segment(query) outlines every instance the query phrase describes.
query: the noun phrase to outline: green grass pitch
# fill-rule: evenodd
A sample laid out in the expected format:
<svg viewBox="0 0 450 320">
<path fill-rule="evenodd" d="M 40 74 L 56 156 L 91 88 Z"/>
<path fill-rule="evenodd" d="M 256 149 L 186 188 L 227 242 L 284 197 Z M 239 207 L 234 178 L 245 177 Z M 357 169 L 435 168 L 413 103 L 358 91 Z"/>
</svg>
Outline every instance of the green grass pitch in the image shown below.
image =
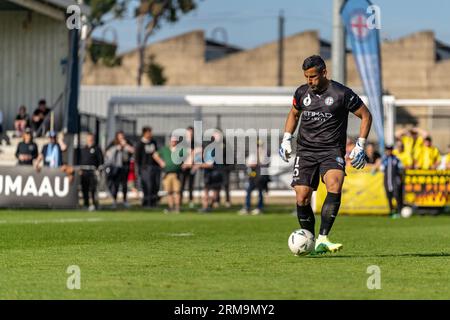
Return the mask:
<svg viewBox="0 0 450 320">
<path fill-rule="evenodd" d="M 159 211 L 105 211 L 93 213 L 78 211 L 0 211 L 0 299 L 450 299 L 450 216 L 416 217 L 394 220 L 384 217 L 338 216 L 330 238 L 344 244 L 344 250 L 336 254 L 317 257 L 295 257 L 289 251 L 287 241 L 289 234 L 298 227 L 297 218 L 289 214 L 290 209 L 283 207 L 271 207 L 270 213 L 260 216 L 238 216 L 232 211 L 220 211 L 209 214 L 185 213 L 178 215 L 165 215 Z M 77 265 L 80 269 L 81 289 L 72 291 L 67 288 L 67 267 Z M 366 270 L 373 264 L 381 269 L 381 289 L 368 289 L 367 282 L 370 275 Z"/>
</svg>

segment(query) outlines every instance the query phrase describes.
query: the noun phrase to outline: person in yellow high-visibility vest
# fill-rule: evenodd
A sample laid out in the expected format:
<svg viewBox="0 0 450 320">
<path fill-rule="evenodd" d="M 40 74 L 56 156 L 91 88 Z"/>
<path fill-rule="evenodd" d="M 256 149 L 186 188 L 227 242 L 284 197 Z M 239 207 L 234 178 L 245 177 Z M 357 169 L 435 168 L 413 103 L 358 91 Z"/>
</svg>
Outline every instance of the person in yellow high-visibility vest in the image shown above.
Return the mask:
<svg viewBox="0 0 450 320">
<path fill-rule="evenodd" d="M 393 151 L 393 155 L 394 155 L 399 159 L 402 164 L 404 169 L 412 169 L 414 164 L 412 155 L 408 152 L 406 152 L 403 144 L 401 140 L 397 140 L 396 144 L 396 148 Z"/>
<path fill-rule="evenodd" d="M 396 135 L 396 139 L 400 140 L 403 144 L 405 152 L 410 154 L 413 159 L 417 158 L 419 155 L 423 146 L 424 138 L 428 136 L 428 132 L 420 128 L 405 128 L 397 131 Z"/>
<path fill-rule="evenodd" d="M 447 147 L 447 154 L 445 155 L 444 162 L 444 169 L 449 170 L 450 170 L 450 143 Z"/>
<path fill-rule="evenodd" d="M 429 136 L 424 139 L 424 145 L 420 152 L 414 160 L 416 169 L 426 169 L 424 170 L 432 169 L 436 169 L 439 165 L 441 160 L 441 156 L 438 148 L 432 145 L 432 140 L 430 136 Z"/>
</svg>

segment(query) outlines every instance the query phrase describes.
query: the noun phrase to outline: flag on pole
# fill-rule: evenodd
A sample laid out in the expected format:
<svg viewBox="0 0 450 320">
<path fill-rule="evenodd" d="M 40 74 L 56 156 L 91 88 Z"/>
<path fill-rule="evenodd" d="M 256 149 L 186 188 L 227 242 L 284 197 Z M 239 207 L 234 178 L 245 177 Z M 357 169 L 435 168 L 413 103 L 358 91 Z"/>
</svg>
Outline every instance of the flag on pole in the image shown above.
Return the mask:
<svg viewBox="0 0 450 320">
<path fill-rule="evenodd" d="M 368 99 L 368 106 L 372 114 L 375 128 L 379 141 L 380 149 L 384 151 L 384 113 L 382 99 L 383 94 L 382 89 L 381 65 L 379 32 L 380 24 L 378 12 L 369 0 L 348 0 L 343 6 L 341 10 L 341 14 L 346 31 L 350 39 L 353 54 L 364 89 L 366 95 Z"/>
</svg>

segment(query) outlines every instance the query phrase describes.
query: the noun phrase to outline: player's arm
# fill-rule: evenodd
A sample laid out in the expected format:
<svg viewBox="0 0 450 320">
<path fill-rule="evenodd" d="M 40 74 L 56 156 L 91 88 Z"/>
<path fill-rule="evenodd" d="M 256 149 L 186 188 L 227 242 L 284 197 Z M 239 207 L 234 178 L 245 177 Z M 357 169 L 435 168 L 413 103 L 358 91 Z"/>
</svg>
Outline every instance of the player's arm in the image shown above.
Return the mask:
<svg viewBox="0 0 450 320">
<path fill-rule="evenodd" d="M 296 128 L 298 124 L 300 116 L 300 112 L 294 105 L 290 111 L 286 120 L 284 131 L 283 139 L 279 151 L 280 157 L 286 162 L 288 162 L 291 155 L 292 151 L 291 141 L 293 136 L 292 135 Z"/>
<path fill-rule="evenodd" d="M 359 108 L 354 112 L 353 112 L 357 117 L 361 119 L 360 132 L 359 137 L 364 139 L 368 139 L 367 138 L 369 134 L 372 122 L 372 116 L 368 108 L 363 104 L 362 104 L 360 108 Z"/>
<path fill-rule="evenodd" d="M 357 117 L 361 119 L 360 132 L 359 137 L 356 142 L 356 144 L 354 148 L 351 152 L 349 156 L 352 166 L 357 169 L 361 169 L 365 166 L 366 162 L 365 146 L 366 140 L 369 134 L 372 122 L 372 116 L 368 108 L 363 104 L 353 112 Z"/>
</svg>

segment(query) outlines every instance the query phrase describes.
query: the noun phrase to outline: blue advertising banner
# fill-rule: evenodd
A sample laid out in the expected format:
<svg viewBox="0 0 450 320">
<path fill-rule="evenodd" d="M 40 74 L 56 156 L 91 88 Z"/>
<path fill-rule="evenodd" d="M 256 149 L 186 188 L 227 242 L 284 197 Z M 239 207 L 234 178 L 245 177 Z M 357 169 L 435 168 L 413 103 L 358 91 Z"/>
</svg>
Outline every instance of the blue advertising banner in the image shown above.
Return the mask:
<svg viewBox="0 0 450 320">
<path fill-rule="evenodd" d="M 350 40 L 353 54 L 364 89 L 365 93 L 368 98 L 368 106 L 372 114 L 374 122 L 374 126 L 379 140 L 380 150 L 384 150 L 384 114 L 382 100 L 382 86 L 381 67 L 380 46 L 379 33 L 380 23 L 379 8 L 375 6 L 368 0 L 347 0 L 341 11 L 341 15 L 348 35 Z"/>
</svg>

